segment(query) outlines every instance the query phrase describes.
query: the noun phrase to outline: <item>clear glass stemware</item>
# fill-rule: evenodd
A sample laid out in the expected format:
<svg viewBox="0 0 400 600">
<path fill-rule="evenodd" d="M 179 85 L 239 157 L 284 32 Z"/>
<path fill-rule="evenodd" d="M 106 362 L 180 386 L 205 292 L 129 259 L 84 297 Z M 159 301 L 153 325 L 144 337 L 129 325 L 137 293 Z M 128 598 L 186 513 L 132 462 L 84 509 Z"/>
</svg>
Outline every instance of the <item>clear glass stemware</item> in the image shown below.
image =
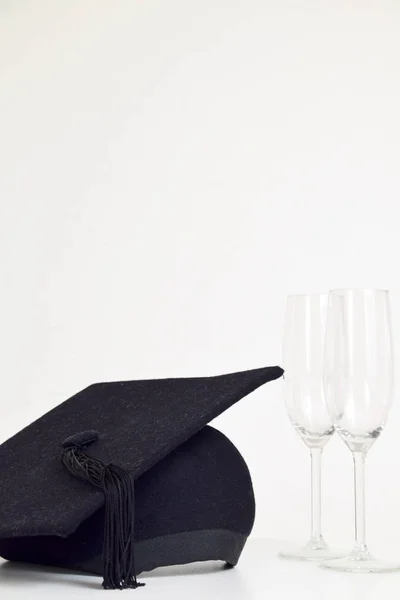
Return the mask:
<svg viewBox="0 0 400 600">
<path fill-rule="evenodd" d="M 398 570 L 400 565 L 377 560 L 370 554 L 366 542 L 365 517 L 365 460 L 367 453 L 380 436 L 385 426 L 392 401 L 393 364 L 392 357 L 392 337 L 389 295 L 387 291 L 377 290 L 334 290 L 329 293 L 324 361 L 324 384 L 327 407 L 336 431 L 352 453 L 354 465 L 355 503 L 355 542 L 353 550 L 349 556 L 336 560 L 326 561 L 320 566 L 341 571 L 362 572 L 380 572 Z"/>
<path fill-rule="evenodd" d="M 312 294 L 288 296 L 286 307 L 283 345 L 284 395 L 287 413 L 295 429 L 308 448 L 311 456 L 311 537 L 304 547 L 280 552 L 280 557 L 303 560 L 320 560 L 344 555 L 329 549 L 322 535 L 321 526 L 321 459 L 323 450 L 334 432 L 333 426 L 326 407 L 323 386 L 323 354 L 327 303 L 327 295 Z"/>
</svg>

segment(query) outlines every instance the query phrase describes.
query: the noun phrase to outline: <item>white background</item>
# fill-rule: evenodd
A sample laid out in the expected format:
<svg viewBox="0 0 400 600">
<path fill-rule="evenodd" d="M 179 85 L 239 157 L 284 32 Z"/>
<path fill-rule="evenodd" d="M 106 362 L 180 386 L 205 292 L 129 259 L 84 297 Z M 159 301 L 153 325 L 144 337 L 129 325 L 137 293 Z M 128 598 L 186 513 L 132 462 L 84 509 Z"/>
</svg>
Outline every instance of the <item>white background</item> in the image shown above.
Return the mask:
<svg viewBox="0 0 400 600">
<path fill-rule="evenodd" d="M 213 374 L 279 363 L 285 298 L 288 293 L 325 290 L 331 287 L 381 287 L 391 289 L 396 343 L 400 348 L 399 200 L 400 184 L 400 6 L 393 1 L 185 0 L 1 0 L 0 5 L 0 82 L 1 408 L 0 441 L 91 382 L 102 380 Z M 291 428 L 283 407 L 281 381 L 266 386 L 219 418 L 216 424 L 234 440 L 251 467 L 258 501 L 258 515 L 254 535 L 304 541 L 308 534 L 308 458 L 306 448 Z M 371 549 L 400 541 L 400 397 L 396 394 L 389 425 L 368 459 L 368 522 Z M 326 448 L 324 466 L 324 531 L 329 542 L 347 547 L 352 537 L 351 457 L 347 449 L 336 438 Z"/>
</svg>

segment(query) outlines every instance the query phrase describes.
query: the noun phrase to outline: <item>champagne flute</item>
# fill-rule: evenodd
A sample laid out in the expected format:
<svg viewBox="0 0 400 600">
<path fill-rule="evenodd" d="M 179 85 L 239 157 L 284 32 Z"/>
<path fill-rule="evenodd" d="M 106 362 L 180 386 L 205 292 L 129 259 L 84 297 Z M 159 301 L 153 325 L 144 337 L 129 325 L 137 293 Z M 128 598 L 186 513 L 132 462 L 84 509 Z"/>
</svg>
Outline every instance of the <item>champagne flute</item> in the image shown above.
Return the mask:
<svg viewBox="0 0 400 600">
<path fill-rule="evenodd" d="M 335 432 L 326 407 L 323 388 L 323 354 L 327 301 L 327 295 L 313 294 L 311 295 L 293 295 L 288 297 L 286 306 L 283 347 L 284 387 L 284 397 L 288 415 L 295 429 L 309 449 L 311 460 L 311 536 L 305 546 L 298 549 L 279 552 L 281 557 L 302 560 L 320 560 L 344 555 L 330 550 L 321 533 L 321 457 L 324 448 Z"/>
<path fill-rule="evenodd" d="M 347 290 L 331 290 L 329 297 L 324 360 L 324 385 L 328 411 L 334 424 L 335 429 L 352 453 L 354 466 L 355 502 L 355 544 L 349 556 L 335 560 L 324 562 L 321 566 L 339 571 L 362 572 L 381 572 L 397 570 L 400 565 L 377 560 L 371 555 L 366 544 L 365 521 L 365 459 L 368 451 L 380 436 L 385 426 L 392 401 L 392 386 L 393 374 L 391 318 L 388 292 L 381 290 Z"/>
</svg>

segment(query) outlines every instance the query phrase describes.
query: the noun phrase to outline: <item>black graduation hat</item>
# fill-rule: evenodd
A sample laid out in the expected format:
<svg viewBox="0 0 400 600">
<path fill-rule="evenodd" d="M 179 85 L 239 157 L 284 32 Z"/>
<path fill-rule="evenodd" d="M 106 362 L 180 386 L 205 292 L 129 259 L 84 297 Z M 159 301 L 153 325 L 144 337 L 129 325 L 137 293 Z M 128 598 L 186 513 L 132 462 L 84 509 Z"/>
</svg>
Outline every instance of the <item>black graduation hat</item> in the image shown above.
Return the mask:
<svg viewBox="0 0 400 600">
<path fill-rule="evenodd" d="M 0 480 L 0 554 L 3 558 L 76 568 L 103 575 L 103 588 L 120 589 L 139 586 L 135 574 L 163 565 L 183 563 L 195 560 L 220 559 L 235 565 L 254 521 L 254 499 L 247 467 L 235 448 L 221 433 L 206 425 L 225 410 L 260 386 L 281 376 L 284 372 L 279 366 L 258 369 L 211 377 L 163 379 L 96 383 L 79 392 L 0 445 L 2 473 Z"/>
</svg>

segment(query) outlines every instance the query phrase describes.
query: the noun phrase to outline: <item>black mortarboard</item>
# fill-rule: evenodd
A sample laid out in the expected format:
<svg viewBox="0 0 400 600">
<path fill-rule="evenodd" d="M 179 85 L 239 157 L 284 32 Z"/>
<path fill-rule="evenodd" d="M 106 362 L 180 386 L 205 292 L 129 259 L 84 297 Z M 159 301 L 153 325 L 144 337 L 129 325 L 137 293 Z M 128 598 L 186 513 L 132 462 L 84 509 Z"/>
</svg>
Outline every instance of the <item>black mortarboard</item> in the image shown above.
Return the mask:
<svg viewBox="0 0 400 600">
<path fill-rule="evenodd" d="M 260 386 L 283 375 L 281 367 L 269 367 L 213 377 L 129 381 L 100 383 L 89 386 L 43 416 L 0 446 L 1 477 L 0 482 L 0 555 L 8 559 L 70 567 L 104 575 L 103 587 L 110 589 L 137 587 L 136 574 L 159 566 L 203 560 L 217 559 L 236 564 L 254 520 L 254 501 L 250 477 L 246 465 L 233 445 L 220 433 L 205 425 L 225 410 Z"/>
</svg>

